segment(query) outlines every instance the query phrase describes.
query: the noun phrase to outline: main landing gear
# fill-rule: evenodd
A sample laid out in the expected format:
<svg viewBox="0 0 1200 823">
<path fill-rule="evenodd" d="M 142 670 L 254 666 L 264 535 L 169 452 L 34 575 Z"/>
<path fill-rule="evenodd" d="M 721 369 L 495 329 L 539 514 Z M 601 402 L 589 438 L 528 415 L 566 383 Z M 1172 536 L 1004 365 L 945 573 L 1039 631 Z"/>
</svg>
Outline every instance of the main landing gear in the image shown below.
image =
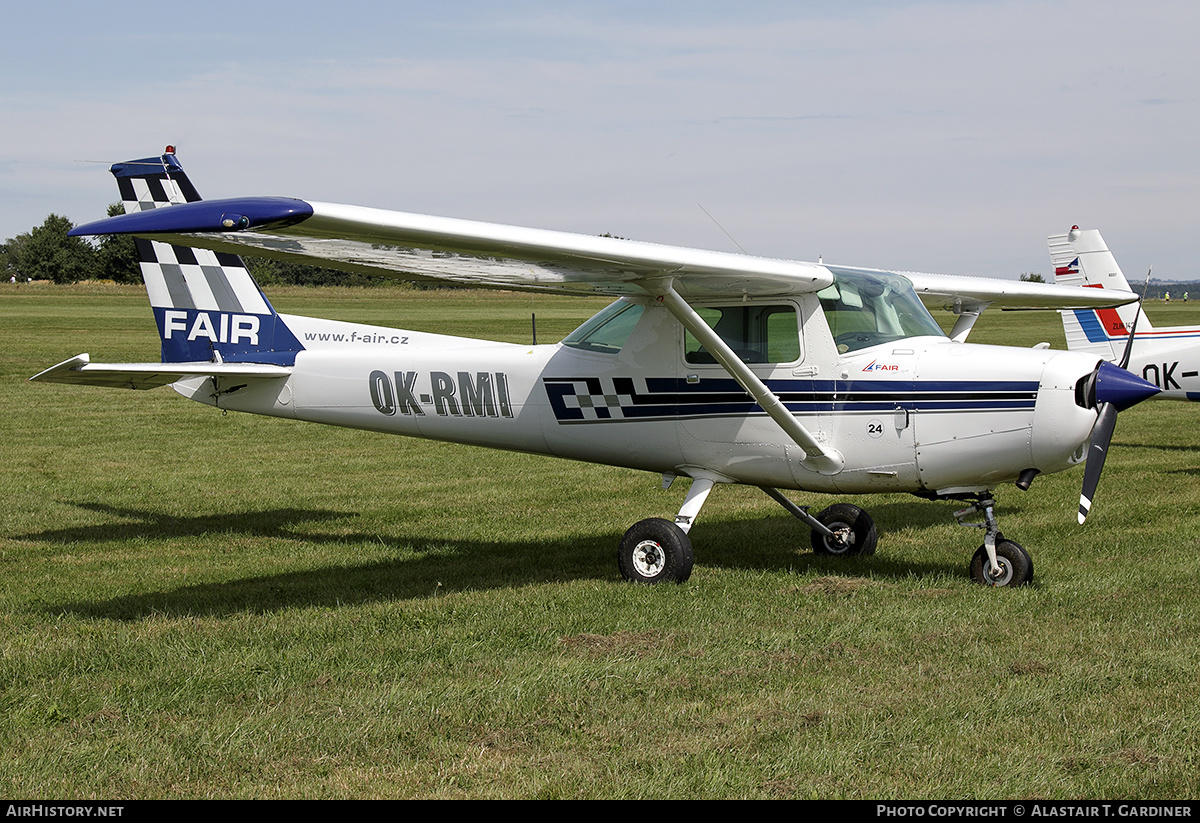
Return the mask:
<svg viewBox="0 0 1200 823">
<path fill-rule="evenodd" d="M 622 577 L 629 581 L 654 584 L 667 582 L 684 583 L 690 576 L 695 559 L 688 533 L 716 480 L 696 477 L 674 522 L 659 518 L 642 520 L 630 528 L 622 538 L 618 551 L 618 566 Z M 975 553 L 970 565 L 971 576 L 975 581 L 990 586 L 1018 586 L 1032 583 L 1033 565 L 1029 554 L 1016 542 L 1007 539 L 999 532 L 994 512 L 995 503 L 990 495 L 981 495 L 970 507 L 954 512 L 960 525 L 985 529 L 984 542 Z M 814 516 L 773 488 L 761 487 L 764 492 L 812 529 L 811 540 L 814 553 L 835 556 L 864 556 L 874 554 L 878 538 L 876 526 L 866 511 L 848 503 L 835 503 Z M 983 514 L 984 523 L 962 522 L 974 514 Z"/>
<path fill-rule="evenodd" d="M 693 565 L 693 550 L 686 532 L 676 524 L 661 518 L 653 518 L 639 521 L 625 533 L 618 550 L 618 566 L 621 574 L 625 579 L 633 582 L 654 583 L 668 582 L 683 583 L 689 578 Z"/>
<path fill-rule="evenodd" d="M 623 577 L 632 582 L 653 583 L 672 582 L 681 584 L 690 577 L 694 560 L 692 546 L 687 534 L 717 480 L 703 476 L 694 478 L 683 503 L 673 522 L 655 518 L 639 521 L 624 534 L 618 549 L 618 567 Z M 664 488 L 669 487 L 674 479 L 674 475 L 664 475 Z"/>
</svg>

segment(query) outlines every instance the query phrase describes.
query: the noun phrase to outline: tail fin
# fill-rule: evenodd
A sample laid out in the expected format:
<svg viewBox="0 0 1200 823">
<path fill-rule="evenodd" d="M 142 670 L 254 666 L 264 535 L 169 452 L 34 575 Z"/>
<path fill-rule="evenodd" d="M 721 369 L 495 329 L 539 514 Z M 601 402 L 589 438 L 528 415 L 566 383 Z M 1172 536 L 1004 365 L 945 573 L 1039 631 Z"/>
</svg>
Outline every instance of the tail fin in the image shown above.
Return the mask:
<svg viewBox="0 0 1200 823">
<path fill-rule="evenodd" d="M 1098 230 L 1082 230 L 1075 226 L 1067 233 L 1048 236 L 1048 244 L 1057 284 L 1132 291 L 1113 255 L 1108 249 Z M 1128 337 L 1136 319 L 1138 333 L 1150 330 L 1151 324 L 1143 312 L 1139 317 L 1140 304 L 1135 302 L 1113 309 L 1061 311 L 1068 349 L 1098 354 L 1109 360 L 1118 361 L 1123 355 Z"/>
<path fill-rule="evenodd" d="M 291 365 L 303 347 L 264 296 L 239 256 L 136 238 L 140 267 L 162 341 L 163 363 L 204 362 L 246 362 Z M 176 157 L 170 145 L 162 156 L 115 164 L 110 171 L 116 178 L 126 214 L 201 200 Z"/>
</svg>

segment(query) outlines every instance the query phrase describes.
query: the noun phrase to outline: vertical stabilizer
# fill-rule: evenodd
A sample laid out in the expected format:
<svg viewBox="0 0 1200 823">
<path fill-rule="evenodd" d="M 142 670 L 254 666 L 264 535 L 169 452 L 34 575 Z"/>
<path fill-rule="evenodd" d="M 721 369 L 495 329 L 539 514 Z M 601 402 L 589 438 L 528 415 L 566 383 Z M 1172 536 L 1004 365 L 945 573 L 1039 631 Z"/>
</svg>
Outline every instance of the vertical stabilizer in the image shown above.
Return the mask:
<svg viewBox="0 0 1200 823">
<path fill-rule="evenodd" d="M 1048 244 L 1057 284 L 1132 291 L 1113 255 L 1108 249 L 1098 230 L 1082 230 L 1074 226 L 1068 233 L 1048 236 Z M 1093 353 L 1112 361 L 1119 361 L 1124 353 L 1129 334 L 1136 319 L 1138 332 L 1149 331 L 1152 326 L 1144 313 L 1139 316 L 1140 304 L 1135 302 L 1113 309 L 1061 311 L 1068 349 Z"/>
<path fill-rule="evenodd" d="M 162 342 L 163 363 L 202 362 L 247 362 L 292 365 L 302 347 L 253 280 L 240 256 L 136 238 L 141 270 Z M 117 181 L 125 211 L 129 214 L 201 200 L 177 159 L 171 146 L 162 156 L 114 164 L 110 170 Z"/>
</svg>

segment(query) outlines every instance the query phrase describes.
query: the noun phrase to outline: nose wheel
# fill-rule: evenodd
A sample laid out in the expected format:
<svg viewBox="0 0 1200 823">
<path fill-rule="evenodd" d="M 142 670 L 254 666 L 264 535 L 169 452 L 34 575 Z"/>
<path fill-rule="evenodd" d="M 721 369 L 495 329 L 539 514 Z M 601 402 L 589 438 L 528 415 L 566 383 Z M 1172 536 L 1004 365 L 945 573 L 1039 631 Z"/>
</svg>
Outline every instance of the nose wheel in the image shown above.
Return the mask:
<svg viewBox="0 0 1200 823">
<path fill-rule="evenodd" d="M 1033 567 L 1031 558 L 1022 546 L 999 535 L 999 539 L 995 544 L 996 565 L 994 568 L 985 544 L 975 552 L 970 566 L 971 576 L 977 582 L 990 586 L 1018 586 L 1031 583 L 1033 578 Z"/>
<path fill-rule="evenodd" d="M 982 584 L 995 587 L 1027 585 L 1033 581 L 1033 565 L 1031 557 L 1021 545 L 1005 538 L 999 531 L 994 512 L 995 501 L 989 496 L 983 496 L 970 507 L 954 512 L 960 525 L 985 529 L 984 544 L 977 549 L 970 564 L 971 579 Z M 984 523 L 963 523 L 964 518 L 980 513 L 984 516 Z"/>
</svg>

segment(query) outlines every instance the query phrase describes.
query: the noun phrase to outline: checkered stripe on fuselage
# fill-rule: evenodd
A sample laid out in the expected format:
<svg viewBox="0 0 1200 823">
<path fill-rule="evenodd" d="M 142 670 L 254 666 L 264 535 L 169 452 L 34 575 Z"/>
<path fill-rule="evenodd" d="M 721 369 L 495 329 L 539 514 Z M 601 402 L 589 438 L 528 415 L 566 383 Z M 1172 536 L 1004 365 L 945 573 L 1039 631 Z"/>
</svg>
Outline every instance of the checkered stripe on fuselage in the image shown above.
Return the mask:
<svg viewBox="0 0 1200 823">
<path fill-rule="evenodd" d="M 706 419 L 766 414 L 753 398 L 733 379 L 721 378 L 691 382 L 677 378 L 589 377 L 545 377 L 543 383 L 554 414 L 559 423 L 583 423 L 624 420 L 679 419 Z M 879 413 L 902 409 L 912 412 L 1028 412 L 1036 406 L 1038 381 L 831 381 L 767 379 L 767 384 L 792 414 Z"/>
<path fill-rule="evenodd" d="M 581 378 L 577 379 L 557 380 L 549 379 L 545 382 L 556 384 L 555 396 L 568 419 L 591 420 L 600 420 L 623 419 L 625 415 L 624 410 L 633 406 L 634 398 L 631 390 L 620 392 L 616 390 L 605 391 L 601 378 Z"/>
</svg>

